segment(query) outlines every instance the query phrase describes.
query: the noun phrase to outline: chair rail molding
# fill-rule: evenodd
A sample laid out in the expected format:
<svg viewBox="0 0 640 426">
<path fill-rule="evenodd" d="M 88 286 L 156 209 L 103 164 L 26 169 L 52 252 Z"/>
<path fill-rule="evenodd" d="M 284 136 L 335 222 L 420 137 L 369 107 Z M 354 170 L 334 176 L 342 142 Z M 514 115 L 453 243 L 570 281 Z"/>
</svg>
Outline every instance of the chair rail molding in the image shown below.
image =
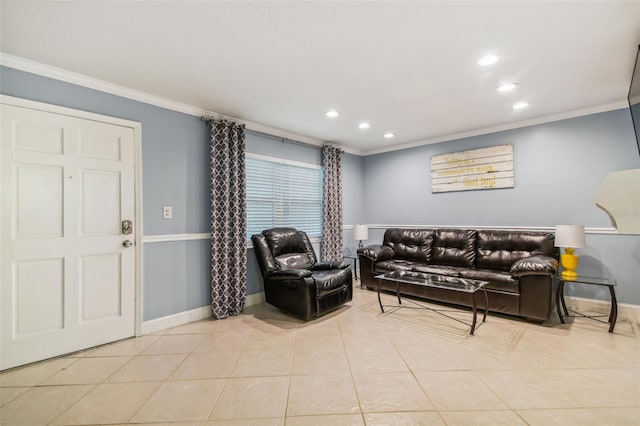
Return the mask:
<svg viewBox="0 0 640 426">
<path fill-rule="evenodd" d="M 153 235 L 146 235 L 142 237 L 142 242 L 146 244 L 147 243 L 151 243 L 174 242 L 179 241 L 202 240 L 206 240 L 211 238 L 211 233 L 189 233 L 187 234 L 175 234 Z"/>
<path fill-rule="evenodd" d="M 436 225 L 414 224 L 405 224 L 401 225 L 389 224 L 368 224 L 369 229 L 386 229 L 390 228 L 411 229 L 434 228 L 470 229 L 483 230 L 504 230 L 523 231 L 546 232 L 555 232 L 555 226 L 546 227 L 526 226 L 514 226 L 464 225 Z M 620 234 L 612 227 L 585 227 L 585 233 L 590 234 L 602 234 L 625 235 L 627 234 Z M 352 225 L 350 228 L 342 227 L 346 230 L 352 228 Z"/>
<path fill-rule="evenodd" d="M 437 225 L 415 224 L 405 224 L 401 225 L 395 224 L 368 224 L 369 229 L 373 229 L 384 230 L 390 228 L 412 229 L 431 228 L 475 229 L 484 230 L 489 230 L 493 229 L 502 230 L 526 231 L 545 232 L 554 232 L 556 227 L 514 226 L 485 226 L 463 225 Z M 184 234 L 174 234 L 146 235 L 142 237 L 142 244 L 157 243 L 199 240 L 207 240 L 211 238 L 211 233 L 186 233 Z M 590 234 L 621 235 L 627 234 L 620 234 L 612 227 L 585 227 L 585 233 Z M 352 231 L 355 225 L 343 225 L 343 231 Z M 319 243 L 321 238 L 312 238 L 311 243 Z M 247 248 L 252 248 L 251 243 L 247 243 Z"/>
</svg>

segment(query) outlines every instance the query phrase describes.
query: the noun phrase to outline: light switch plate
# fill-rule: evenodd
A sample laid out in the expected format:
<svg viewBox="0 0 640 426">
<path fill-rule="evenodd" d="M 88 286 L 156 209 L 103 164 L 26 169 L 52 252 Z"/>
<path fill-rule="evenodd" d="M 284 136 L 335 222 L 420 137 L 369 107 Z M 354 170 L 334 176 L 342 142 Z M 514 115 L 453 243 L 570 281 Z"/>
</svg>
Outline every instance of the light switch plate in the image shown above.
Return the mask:
<svg viewBox="0 0 640 426">
<path fill-rule="evenodd" d="M 172 219 L 173 215 L 172 214 L 172 206 L 164 206 L 163 209 L 163 219 Z"/>
</svg>

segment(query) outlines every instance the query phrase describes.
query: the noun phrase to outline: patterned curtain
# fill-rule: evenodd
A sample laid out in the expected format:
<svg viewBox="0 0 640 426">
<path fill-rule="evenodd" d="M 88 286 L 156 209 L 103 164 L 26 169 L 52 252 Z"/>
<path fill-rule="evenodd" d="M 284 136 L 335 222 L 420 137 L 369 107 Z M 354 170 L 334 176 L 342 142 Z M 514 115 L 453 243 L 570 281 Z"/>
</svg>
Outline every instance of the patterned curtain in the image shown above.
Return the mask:
<svg viewBox="0 0 640 426">
<path fill-rule="evenodd" d="M 211 186 L 211 289 L 213 318 L 218 319 L 226 318 L 230 315 L 237 315 L 245 309 L 247 271 L 246 258 L 246 186 L 245 163 L 245 126 L 223 120 L 221 121 L 211 121 L 211 145 L 210 150 Z"/>
<path fill-rule="evenodd" d="M 323 201 L 323 236 L 321 244 L 321 255 L 323 261 L 342 261 L 343 257 L 342 186 L 341 161 L 342 150 L 336 147 L 325 145 L 322 149 L 322 165 L 324 172 Z"/>
</svg>

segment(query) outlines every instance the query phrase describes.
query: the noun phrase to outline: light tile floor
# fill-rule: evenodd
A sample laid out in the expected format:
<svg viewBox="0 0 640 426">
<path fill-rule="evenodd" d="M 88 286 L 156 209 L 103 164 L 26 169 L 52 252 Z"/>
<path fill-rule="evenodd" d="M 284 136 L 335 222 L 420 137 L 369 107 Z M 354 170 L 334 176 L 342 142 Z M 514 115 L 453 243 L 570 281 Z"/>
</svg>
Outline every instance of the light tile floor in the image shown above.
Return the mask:
<svg viewBox="0 0 640 426">
<path fill-rule="evenodd" d="M 242 315 L 219 321 L 205 320 L 170 329 L 157 334 L 130 339 L 10 371 L 0 374 L 0 421 L 2 425 L 168 424 L 175 425 L 536 425 L 640 425 L 640 321 L 636 318 L 620 318 L 614 334 L 608 334 L 606 325 L 578 318 L 562 326 L 556 318 L 544 325 L 536 325 L 515 318 L 491 314 L 471 337 L 466 326 L 427 311 L 399 309 L 380 314 L 375 293 L 354 287 L 354 300 L 347 306 L 318 320 L 305 323 L 265 305 L 251 306 Z M 471 312 L 456 309 L 455 316 L 468 321 Z M 392 296 L 384 296 L 387 303 L 394 303 Z"/>
</svg>

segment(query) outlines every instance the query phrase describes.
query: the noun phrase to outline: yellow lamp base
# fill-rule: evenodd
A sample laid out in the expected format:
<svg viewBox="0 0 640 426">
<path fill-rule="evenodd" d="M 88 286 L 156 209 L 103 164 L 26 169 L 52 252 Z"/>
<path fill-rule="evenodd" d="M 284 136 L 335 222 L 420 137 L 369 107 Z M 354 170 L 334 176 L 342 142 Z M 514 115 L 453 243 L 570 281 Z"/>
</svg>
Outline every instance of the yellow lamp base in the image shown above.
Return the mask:
<svg viewBox="0 0 640 426">
<path fill-rule="evenodd" d="M 561 263 L 564 269 L 561 274 L 561 277 L 566 280 L 574 280 L 579 276 L 575 271 L 578 265 L 579 260 L 577 255 L 574 254 L 574 248 L 566 248 L 564 254 L 561 254 Z"/>
</svg>

